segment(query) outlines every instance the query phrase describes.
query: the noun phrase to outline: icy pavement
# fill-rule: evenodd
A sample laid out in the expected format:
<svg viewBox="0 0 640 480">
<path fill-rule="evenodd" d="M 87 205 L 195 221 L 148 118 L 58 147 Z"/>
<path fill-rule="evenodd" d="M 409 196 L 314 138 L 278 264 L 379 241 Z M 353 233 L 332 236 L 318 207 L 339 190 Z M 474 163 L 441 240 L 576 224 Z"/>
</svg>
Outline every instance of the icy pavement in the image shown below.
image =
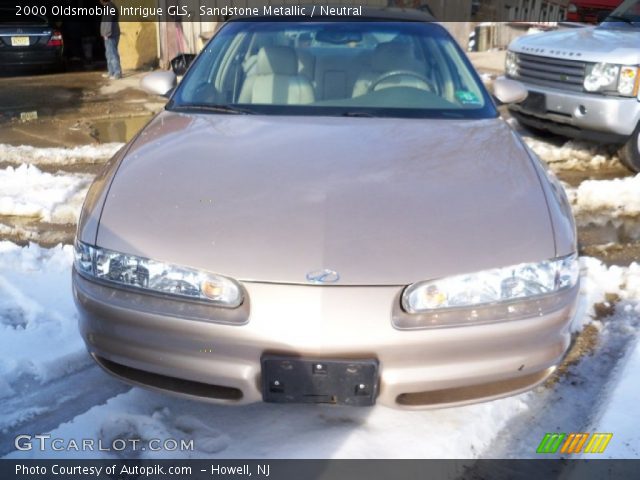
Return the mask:
<svg viewBox="0 0 640 480">
<path fill-rule="evenodd" d="M 640 403 L 640 383 L 638 377 L 640 370 L 640 344 L 636 334 L 634 340 L 634 348 L 631 354 L 620 362 L 620 368 L 614 373 L 616 382 L 606 400 L 599 416 L 590 426 L 589 431 L 606 433 L 611 432 L 614 436 L 603 454 L 605 458 L 640 458 L 640 432 L 638 428 L 638 410 Z M 588 454 L 584 457 L 602 458 L 603 455 Z M 640 315 L 640 308 L 637 308 L 638 312 Z"/>
</svg>

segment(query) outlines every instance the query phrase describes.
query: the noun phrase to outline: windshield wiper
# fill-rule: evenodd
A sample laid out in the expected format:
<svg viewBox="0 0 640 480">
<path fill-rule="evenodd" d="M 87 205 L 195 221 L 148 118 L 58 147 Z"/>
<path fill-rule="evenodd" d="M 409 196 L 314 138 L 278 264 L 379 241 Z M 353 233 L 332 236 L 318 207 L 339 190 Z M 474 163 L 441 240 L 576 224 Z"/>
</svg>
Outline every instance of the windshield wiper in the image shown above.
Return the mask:
<svg viewBox="0 0 640 480">
<path fill-rule="evenodd" d="M 255 114 L 256 112 L 251 110 L 233 106 L 229 105 L 191 104 L 187 104 L 183 105 L 173 105 L 172 108 L 176 110 L 191 110 L 213 112 L 219 113 L 238 114 Z"/>
<path fill-rule="evenodd" d="M 630 19 L 629 17 L 616 15 L 610 15 L 605 18 L 604 22 L 614 21 L 612 22 L 620 21 L 629 24 L 633 25 L 634 24 L 634 20 Z"/>
</svg>

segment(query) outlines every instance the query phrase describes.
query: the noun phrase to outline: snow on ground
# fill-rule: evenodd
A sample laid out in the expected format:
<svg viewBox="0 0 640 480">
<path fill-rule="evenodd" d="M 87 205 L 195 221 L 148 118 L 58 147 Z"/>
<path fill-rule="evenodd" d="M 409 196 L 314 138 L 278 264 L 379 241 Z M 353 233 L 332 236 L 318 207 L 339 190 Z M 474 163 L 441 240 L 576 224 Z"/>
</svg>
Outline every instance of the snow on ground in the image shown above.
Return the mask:
<svg viewBox="0 0 640 480">
<path fill-rule="evenodd" d="M 606 146 L 571 140 L 559 146 L 549 142 L 528 136 L 527 132 L 520 130 L 523 139 L 530 148 L 555 171 L 564 170 L 582 170 L 597 169 L 605 167 L 611 167 L 619 164 L 619 159 L 613 147 Z M 516 128 L 518 128 L 514 119 L 510 119 L 509 123 Z"/>
<path fill-rule="evenodd" d="M 609 180 L 585 180 L 577 188 L 565 187 L 575 215 L 588 214 L 605 210 L 608 216 L 615 218 L 626 216 L 640 216 L 640 173 L 633 177 L 617 178 Z"/>
<path fill-rule="evenodd" d="M 0 243 L 0 332 L 0 382 L 4 381 L 5 387 L 22 374 L 31 374 L 43 380 L 50 380 L 53 375 L 63 374 L 68 367 L 66 360 L 82 351 L 83 345 L 77 331 L 77 314 L 72 300 L 70 270 L 73 255 L 72 246 L 62 246 L 46 249 L 33 244 L 23 248 L 6 241 Z"/>
<path fill-rule="evenodd" d="M 108 143 L 97 145 L 86 145 L 70 148 L 40 148 L 29 146 L 15 146 L 4 144 L 0 144 L 0 163 L 5 162 L 7 163 L 40 165 L 44 164 L 51 165 L 64 165 L 80 163 L 93 163 L 103 161 L 111 157 L 124 145 L 120 143 Z"/>
<path fill-rule="evenodd" d="M 33 165 L 22 164 L 18 168 L 10 166 L 0 171 L 0 215 L 38 217 L 46 222 L 61 223 L 76 223 L 87 190 L 92 180 L 92 176 L 84 174 L 54 174 L 43 172 Z"/>
<path fill-rule="evenodd" d="M 176 398 L 134 387 L 128 392 L 113 397 L 104 404 L 95 406 L 50 431 L 52 438 L 72 439 L 89 438 L 108 446 L 117 438 L 138 440 L 143 447 L 154 439 L 193 440 L 194 449 L 185 451 L 132 451 L 129 444 L 125 451 L 63 452 L 33 450 L 11 453 L 8 457 L 19 458 L 45 456 L 68 457 L 125 457 L 154 458 L 168 457 L 283 458 L 432 458 L 449 457 L 466 458 L 487 455 L 487 450 L 509 421 L 527 415 L 530 400 L 537 395 L 536 391 L 496 401 L 463 407 L 430 411 L 399 411 L 380 406 L 368 409 L 323 406 L 258 404 L 246 406 L 219 406 Z M 3 241 L 0 245 L 0 328 L 0 384 L 6 398 L 22 376 L 28 375 L 39 381 L 62 375 L 87 361 L 76 326 L 76 317 L 71 298 L 68 274 L 73 256 L 69 246 L 44 249 L 34 245 L 22 248 Z M 640 266 L 635 264 L 628 268 L 606 267 L 596 259 L 582 259 L 583 275 L 580 314 L 573 329 L 578 330 L 592 319 L 594 303 L 604 301 L 606 293 L 615 293 L 640 315 Z M 30 404 L 16 417 L 0 419 L 7 427 L 39 413 L 29 411 Z"/>
<path fill-rule="evenodd" d="M 26 379 L 45 382 L 73 371 L 78 361 L 84 362 L 84 346 L 77 331 L 77 316 L 71 295 L 70 270 L 72 259 L 72 247 L 68 246 L 45 249 L 32 244 L 27 247 L 20 247 L 10 242 L 0 242 L 0 398 L 10 396 L 14 389 L 13 385 Z M 0 411 L 0 429 L 2 424 Z"/>
</svg>

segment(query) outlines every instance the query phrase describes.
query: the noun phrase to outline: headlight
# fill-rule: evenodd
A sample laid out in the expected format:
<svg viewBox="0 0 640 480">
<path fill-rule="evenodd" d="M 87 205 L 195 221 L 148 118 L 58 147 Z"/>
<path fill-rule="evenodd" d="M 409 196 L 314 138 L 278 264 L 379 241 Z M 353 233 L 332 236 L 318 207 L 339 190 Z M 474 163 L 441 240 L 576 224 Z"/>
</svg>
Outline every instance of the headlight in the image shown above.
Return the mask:
<svg viewBox="0 0 640 480">
<path fill-rule="evenodd" d="M 604 63 L 598 63 L 587 66 L 584 84 L 585 91 L 594 92 L 604 92 L 617 93 L 624 96 L 635 96 L 638 91 L 638 85 L 639 75 L 638 68 L 634 66 L 626 66 Z"/>
<path fill-rule="evenodd" d="M 518 65 L 517 61 L 518 59 L 517 54 L 511 51 L 507 51 L 505 63 L 505 71 L 509 77 L 513 77 L 517 76 L 518 72 Z"/>
<path fill-rule="evenodd" d="M 82 274 L 102 281 L 116 285 L 138 289 L 149 292 L 162 294 L 202 301 L 224 307 L 235 308 L 241 305 L 243 301 L 241 288 L 237 282 L 226 277 L 186 267 L 178 266 L 87 245 L 76 241 L 74 265 L 77 271 Z"/>
<path fill-rule="evenodd" d="M 454 276 L 436 280 L 416 283 L 406 288 L 402 296 L 402 306 L 406 312 L 415 314 L 426 313 L 436 313 L 452 309 L 487 306 L 511 303 L 529 299 L 544 297 L 575 286 L 578 280 L 579 270 L 577 255 L 572 255 L 538 263 L 529 263 L 479 272 L 471 274 Z"/>
<path fill-rule="evenodd" d="M 599 63 L 588 66 L 584 83 L 585 90 L 592 92 L 608 90 L 615 90 L 620 67 L 616 65 L 604 63 Z"/>
</svg>

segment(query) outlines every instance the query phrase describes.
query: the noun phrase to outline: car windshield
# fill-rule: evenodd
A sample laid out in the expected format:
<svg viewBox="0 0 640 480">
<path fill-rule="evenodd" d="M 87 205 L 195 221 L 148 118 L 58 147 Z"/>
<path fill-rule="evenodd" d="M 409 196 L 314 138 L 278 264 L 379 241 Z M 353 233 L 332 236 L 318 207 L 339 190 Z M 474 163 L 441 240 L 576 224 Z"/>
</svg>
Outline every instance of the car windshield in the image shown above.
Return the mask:
<svg viewBox="0 0 640 480">
<path fill-rule="evenodd" d="M 222 113 L 255 113 L 277 115 L 326 115 L 443 118 L 494 118 L 497 112 L 485 88 L 463 53 L 443 27 L 432 23 L 364 21 L 353 22 L 293 21 L 264 22 L 258 21 L 233 21 L 226 24 L 205 48 L 180 84 L 167 107 L 171 110 L 192 110 Z"/>
<path fill-rule="evenodd" d="M 640 28 L 640 0 L 626 0 L 604 20 L 601 26 L 607 28 L 614 26 L 616 27 L 620 26 Z"/>
</svg>

